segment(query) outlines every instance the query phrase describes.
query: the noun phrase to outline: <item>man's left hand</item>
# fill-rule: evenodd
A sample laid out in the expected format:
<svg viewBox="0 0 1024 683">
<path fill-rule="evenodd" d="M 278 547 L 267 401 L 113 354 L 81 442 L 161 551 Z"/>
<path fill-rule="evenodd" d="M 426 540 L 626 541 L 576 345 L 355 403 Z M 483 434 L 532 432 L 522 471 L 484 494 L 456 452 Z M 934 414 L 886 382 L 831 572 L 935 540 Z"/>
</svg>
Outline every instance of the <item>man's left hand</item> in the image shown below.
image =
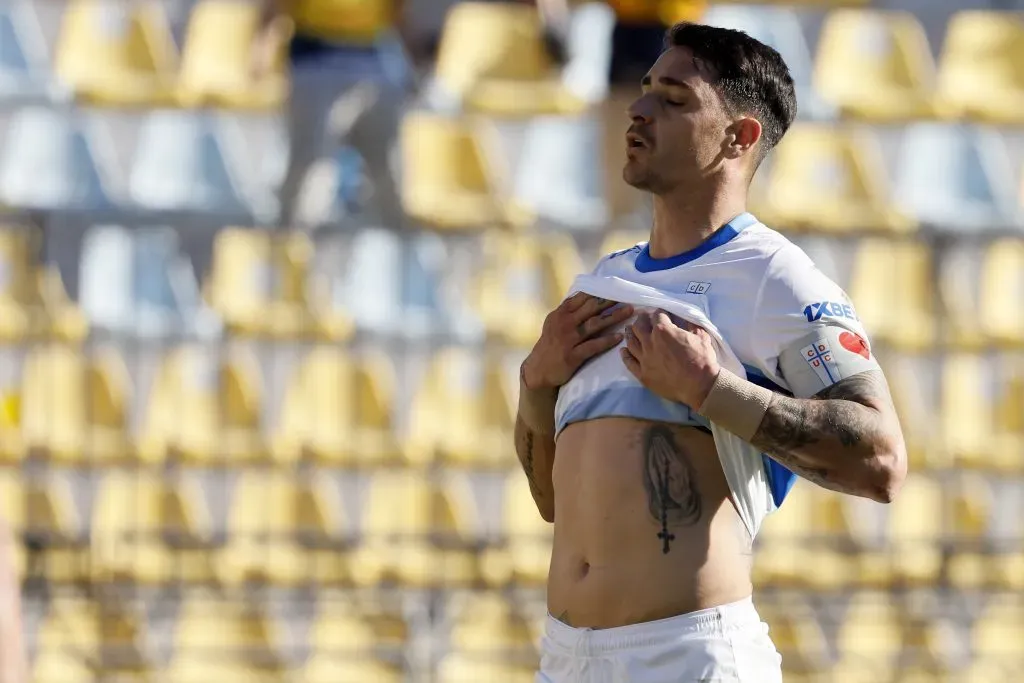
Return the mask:
<svg viewBox="0 0 1024 683">
<path fill-rule="evenodd" d="M 639 313 L 634 323 L 626 327 L 626 345 L 620 352 L 627 369 L 646 387 L 661 397 L 682 403 L 696 410 L 702 405 L 717 377 L 720 368 L 711 338 L 704 329 L 684 321 L 679 326 L 662 310 Z"/>
</svg>

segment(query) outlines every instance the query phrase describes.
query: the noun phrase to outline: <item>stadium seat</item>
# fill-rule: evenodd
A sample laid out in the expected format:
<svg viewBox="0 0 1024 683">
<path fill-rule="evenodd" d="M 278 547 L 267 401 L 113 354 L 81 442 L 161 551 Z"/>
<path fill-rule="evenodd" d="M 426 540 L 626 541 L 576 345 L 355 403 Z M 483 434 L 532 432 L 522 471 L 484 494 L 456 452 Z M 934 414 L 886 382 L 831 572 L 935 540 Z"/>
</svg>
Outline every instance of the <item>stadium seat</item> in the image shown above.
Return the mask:
<svg viewBox="0 0 1024 683">
<path fill-rule="evenodd" d="M 223 599 L 211 591 L 193 590 L 186 594 L 182 602 L 174 628 L 173 640 L 176 656 L 185 659 L 246 663 L 252 665 L 272 665 L 279 660 L 283 634 L 281 625 L 256 600 L 240 601 Z M 227 678 L 218 680 L 251 680 Z"/>
<path fill-rule="evenodd" d="M 225 659 L 215 654 L 210 656 L 176 655 L 162 675 L 161 683 L 208 683 L 212 681 L 244 681 L 248 683 L 280 683 L 287 679 L 285 671 L 277 668 L 252 665 L 244 661 Z M 218 642 L 216 633 L 208 633 L 214 643 Z"/>
<path fill-rule="evenodd" d="M 929 392 L 923 379 L 935 365 L 930 357 L 900 354 L 891 356 L 887 354 L 879 357 L 879 362 L 884 369 L 891 396 L 900 421 L 907 449 L 909 468 L 913 471 L 944 468 L 951 464 L 947 450 L 933 448 L 934 416 L 936 409 L 934 392 Z"/>
<path fill-rule="evenodd" d="M 603 131 L 598 119 L 591 117 L 563 117 L 541 116 L 529 120 L 515 176 L 513 194 L 509 209 L 509 222 L 521 228 L 528 228 L 538 222 L 562 227 L 589 231 L 601 229 L 609 218 L 609 210 L 605 200 L 604 179 Z"/>
<path fill-rule="evenodd" d="M 105 582 L 128 580 L 144 585 L 160 585 L 178 581 L 207 582 L 214 578 L 211 558 L 212 524 L 202 492 L 193 480 L 185 478 L 174 481 L 163 479 L 144 472 L 114 471 L 104 476 L 93 512 L 91 530 L 94 565 L 93 580 Z"/>
<path fill-rule="evenodd" d="M 474 582 L 478 575 L 477 558 L 470 548 L 473 532 L 471 526 L 473 502 L 465 481 L 455 477 L 444 485 L 435 485 L 418 472 L 378 473 L 371 481 L 362 527 L 362 542 L 351 558 L 351 574 L 357 586 L 368 587 L 393 580 L 411 587 L 431 587 L 461 585 Z"/>
<path fill-rule="evenodd" d="M 986 249 L 983 258 L 978 300 L 979 304 L 978 315 L 981 328 L 986 337 L 1001 346 L 1021 349 L 1024 345 L 1024 312 L 1020 306 L 1018 294 L 1024 284 L 1024 238 L 1007 238 L 992 242 Z"/>
<path fill-rule="evenodd" d="M 813 536 L 813 528 L 815 493 L 809 483 L 798 480 L 786 498 L 784 505 L 775 513 L 766 519 L 758 533 L 753 570 L 754 581 L 759 585 L 782 586 L 807 586 L 809 582 L 807 568 L 810 557 L 814 555 L 807 541 Z"/>
<path fill-rule="evenodd" d="M 829 661 L 829 647 L 822 625 L 814 611 L 806 602 L 789 596 L 777 603 L 773 601 L 759 603 L 758 611 L 762 621 L 769 625 L 769 633 L 773 643 L 782 656 L 788 682 L 790 673 L 811 672 L 823 669 Z"/>
<path fill-rule="evenodd" d="M 922 222 L 949 229 L 974 232 L 1009 228 L 1013 224 L 1016 212 L 1012 179 L 1013 171 L 1009 153 L 999 134 L 989 129 L 974 127 L 961 127 L 932 123 L 916 123 L 905 129 L 898 165 L 895 196 L 902 210 Z"/>
<path fill-rule="evenodd" d="M 295 339 L 312 333 L 314 325 L 308 306 L 307 285 L 309 265 L 314 249 L 313 244 L 305 234 L 295 233 L 279 236 L 269 231 L 252 228 L 225 228 L 217 232 L 213 248 L 213 260 L 207 289 L 210 305 L 221 314 L 231 332 L 248 336 L 267 336 L 286 339 Z"/>
<path fill-rule="evenodd" d="M 83 312 L 93 327 L 145 339 L 165 338 L 173 333 L 190 337 L 210 338 L 221 335 L 222 322 L 202 302 L 195 273 L 188 257 L 180 251 L 178 234 L 173 228 L 147 228 L 129 229 L 116 226 L 96 226 L 86 233 L 81 251 L 79 274 L 79 299 Z"/>
<path fill-rule="evenodd" d="M 258 363 L 252 354 L 240 348 L 232 349 L 223 360 L 213 357 L 210 351 L 198 346 L 182 346 L 170 352 L 161 365 L 150 394 L 143 428 L 139 441 L 139 455 L 145 462 L 158 463 L 169 457 L 193 463 L 211 466 L 231 465 L 265 458 L 265 451 L 259 428 L 262 397 L 262 384 Z"/>
<path fill-rule="evenodd" d="M 404 443 L 406 457 L 413 464 L 429 463 L 436 458 L 448 464 L 476 467 L 505 467 L 514 463 L 514 449 L 512 437 L 517 401 L 512 383 L 494 359 L 482 359 L 479 351 L 450 347 L 438 352 L 431 360 L 424 378 L 415 393 L 409 415 L 409 427 Z"/>
<path fill-rule="evenodd" d="M 316 654 L 309 659 L 303 668 L 301 679 L 304 683 L 401 683 L 407 680 L 401 666 L 375 659 L 355 659 L 350 656 L 336 657 Z"/>
<path fill-rule="evenodd" d="M 0 100 L 8 104 L 37 103 L 49 98 L 52 88 L 49 60 L 45 38 L 38 18 L 35 13 L 32 3 L 27 0 L 16 0 L 6 4 L 0 11 Z"/>
<path fill-rule="evenodd" d="M 233 162 L 232 150 L 226 146 L 230 138 L 219 136 L 218 113 L 157 110 L 147 114 L 140 130 L 129 178 L 130 199 L 144 211 L 189 211 L 238 218 L 250 216 L 251 209 L 241 195 L 240 181 Z"/>
<path fill-rule="evenodd" d="M 5 343 L 16 342 L 27 337 L 39 336 L 41 324 L 38 313 L 38 295 L 33 268 L 39 248 L 39 234 L 35 231 L 9 226 L 0 229 L 0 269 L 5 274 L 0 284 L 0 337 Z"/>
<path fill-rule="evenodd" d="M 472 127 L 466 119 L 449 118 L 438 114 L 419 111 L 407 113 L 403 119 L 401 132 L 403 204 L 407 215 L 437 227 L 454 230 L 479 230 L 491 224 L 499 223 L 502 217 L 502 209 L 493 194 L 491 174 L 484 150 L 478 139 L 483 130 Z"/>
<path fill-rule="evenodd" d="M 1018 13 L 978 10 L 964 10 L 954 14 L 949 20 L 939 62 L 938 79 L 938 96 L 945 115 L 960 118 L 964 117 L 1000 124 L 1019 124 L 1024 122 L 1024 21 Z"/>
<path fill-rule="evenodd" d="M 19 575 L 45 579 L 52 583 L 67 583 L 80 580 L 84 574 L 85 551 L 82 526 L 69 483 L 65 478 L 53 476 L 43 481 L 26 479 L 18 474 L 5 474 L 0 480 L 0 491 L 4 496 L 3 510 L 6 522 L 25 543 L 16 549 L 15 558 Z"/>
<path fill-rule="evenodd" d="M 461 106 L 469 110 L 500 116 L 533 116 L 546 113 L 575 113 L 584 109 L 587 103 L 565 88 L 544 44 L 543 27 L 536 9 L 513 3 L 464 2 L 453 6 L 447 14 L 442 32 L 433 85 L 435 106 L 451 109 Z"/>
<path fill-rule="evenodd" d="M 106 189 L 108 171 L 99 164 L 110 159 L 109 140 L 103 136 L 90 134 L 76 114 L 38 107 L 30 107 L 18 111 L 11 120 L 0 164 L 0 200 L 10 206 L 25 209 L 76 211 L 110 208 L 111 201 Z"/>
<path fill-rule="evenodd" d="M 143 683 L 147 679 L 139 674 L 145 670 L 146 630 L 145 618 L 132 605 L 109 598 L 101 602 L 74 597 L 54 596 L 38 631 L 38 658 L 50 659 L 45 666 L 56 678 L 58 671 L 77 675 L 76 671 L 81 665 L 103 672 L 113 680 Z"/>
<path fill-rule="evenodd" d="M 191 11 L 182 57 L 177 93 L 178 101 L 188 107 L 212 106 L 253 110 L 266 110 L 280 106 L 286 98 L 287 80 L 284 70 L 285 45 L 279 45 L 273 72 L 262 78 L 253 78 L 252 59 L 253 46 L 258 36 L 261 19 L 259 5 L 228 0 L 201 0 Z"/>
<path fill-rule="evenodd" d="M 1022 467 L 1020 455 L 1024 450 L 1024 437 L 1019 433 L 997 429 L 994 417 L 995 402 L 991 388 L 998 385 L 996 368 L 982 356 L 970 354 L 954 354 L 946 358 L 942 372 L 941 411 L 941 429 L 937 435 L 933 448 L 947 448 L 957 466 L 1011 472 L 1019 472 Z"/>
<path fill-rule="evenodd" d="M 788 66 L 793 79 L 799 104 L 798 117 L 803 120 L 826 120 L 834 118 L 836 114 L 833 106 L 823 100 L 812 84 L 813 66 L 811 51 L 798 14 L 786 7 L 750 6 L 719 4 L 713 4 L 705 13 L 701 20 L 704 24 L 740 30 L 777 50 Z"/>
<path fill-rule="evenodd" d="M 53 461 L 92 464 L 126 461 L 132 453 L 126 429 L 127 404 L 130 399 L 130 380 L 123 360 L 111 349 L 103 350 L 90 359 L 85 358 L 79 350 L 64 346 L 53 345 L 36 347 L 27 358 L 22 379 L 22 439 L 30 454 L 43 456 Z"/>
<path fill-rule="evenodd" d="M 90 105 L 152 107 L 171 103 L 171 83 L 177 64 L 177 52 L 166 16 L 160 2 L 143 1 L 129 6 L 107 0 L 73 0 L 65 10 L 57 45 L 55 62 L 57 75 L 77 100 Z"/>
<path fill-rule="evenodd" d="M 788 229 L 847 233 L 870 230 L 904 233 L 916 228 L 913 221 L 890 204 L 886 191 L 886 172 L 878 139 L 866 131 L 832 127 L 816 124 L 802 124 L 791 129 L 773 154 L 773 160 L 766 179 L 762 204 L 753 210 L 763 220 Z"/>
<path fill-rule="evenodd" d="M 527 479 L 522 472 L 516 471 L 508 476 L 504 489 L 502 508 L 502 544 L 486 550 L 481 561 L 481 568 L 485 580 L 489 585 L 500 587 L 510 583 L 532 586 L 541 586 L 546 583 L 550 564 L 553 527 L 541 517 L 531 493 Z"/>
<path fill-rule="evenodd" d="M 439 662 L 434 680 L 438 683 L 471 683 L 485 681 L 500 681 L 504 683 L 533 683 L 535 679 L 535 668 L 511 662 L 497 661 L 488 656 L 475 657 L 459 653 L 450 653 Z"/>
<path fill-rule="evenodd" d="M 888 548 L 891 557 L 894 581 L 909 586 L 931 586 L 938 580 L 942 569 L 943 557 L 941 542 L 944 538 L 945 528 L 943 516 L 943 488 L 938 480 L 919 476 L 907 480 L 897 498 L 888 508 Z"/>
<path fill-rule="evenodd" d="M 1019 667 L 1020 649 L 1019 633 L 1024 632 L 1024 607 L 1021 603 L 1019 595 L 993 594 L 972 625 L 971 642 L 972 653 L 977 660 L 991 660 L 1009 663 L 1016 660 Z"/>
<path fill-rule="evenodd" d="M 536 652 L 532 634 L 528 622 L 510 603 L 508 597 L 499 593 L 471 593 L 463 596 L 461 608 L 454 610 L 450 639 L 451 646 L 455 651 L 475 657 L 499 660 L 532 655 Z"/>
<path fill-rule="evenodd" d="M 931 348 L 937 337 L 932 271 L 932 253 L 927 245 L 916 241 L 892 241 L 876 238 L 867 238 L 860 242 L 855 255 L 848 292 L 861 321 L 870 334 L 873 344 L 883 343 L 907 351 L 923 351 Z"/>
<path fill-rule="evenodd" d="M 900 121 L 930 116 L 935 112 L 931 95 L 934 84 L 935 67 L 925 31 L 918 19 L 911 12 L 852 9 L 837 9 L 827 15 L 820 37 L 814 79 L 816 90 L 844 116 L 875 121 Z"/>
<path fill-rule="evenodd" d="M 950 520 L 949 539 L 955 549 L 947 564 L 950 583 L 960 589 L 975 590 L 988 587 L 988 569 L 991 559 L 984 551 L 984 542 L 988 540 L 995 500 L 992 490 L 985 478 L 976 473 L 963 472 L 954 484 L 955 492 L 946 503 L 946 517 Z"/>
<path fill-rule="evenodd" d="M 576 275 L 584 269 L 572 238 L 564 234 L 553 234 L 540 237 L 522 236 L 493 232 L 485 235 L 482 241 L 482 256 L 478 279 L 474 287 L 480 317 L 488 335 L 518 347 L 530 348 L 537 338 L 546 315 L 561 302 L 569 290 Z"/>
<path fill-rule="evenodd" d="M 272 471 L 249 470 L 242 474 L 235 491 L 229 521 L 227 545 L 220 555 L 220 577 L 223 582 L 230 585 L 251 581 L 287 586 L 308 583 L 342 583 L 345 579 L 345 565 L 340 545 L 346 540 L 347 532 L 340 498 L 336 486 L 328 479 L 296 481 L 295 475 Z"/>
<path fill-rule="evenodd" d="M 903 633 L 900 610 L 886 593 L 854 593 L 838 631 L 836 641 L 841 668 L 863 669 L 870 671 L 876 666 L 881 666 L 883 671 L 892 665 L 900 653 L 903 646 Z M 861 680 L 885 680 L 884 676 L 875 679 L 865 678 Z M 844 675 L 840 680 L 846 681 L 849 677 Z"/>
<path fill-rule="evenodd" d="M 319 347 L 309 353 L 290 380 L 284 399 L 278 428 L 274 438 L 274 459 L 280 462 L 295 462 L 306 457 L 326 466 L 375 466 L 399 463 L 404 455 L 394 433 L 392 419 L 395 372 L 390 360 L 382 354 L 366 353 L 355 359 L 335 347 Z"/>
<path fill-rule="evenodd" d="M 37 653 L 32 666 L 32 683 L 95 683 L 98 673 L 87 658 L 80 653 L 73 650 L 44 650 Z"/>
<path fill-rule="evenodd" d="M 310 628 L 309 637 L 312 653 L 331 659 L 356 659 L 388 648 L 399 651 L 406 646 L 410 635 L 408 625 L 400 614 L 365 606 L 354 600 L 321 594 L 315 616 Z"/>
</svg>

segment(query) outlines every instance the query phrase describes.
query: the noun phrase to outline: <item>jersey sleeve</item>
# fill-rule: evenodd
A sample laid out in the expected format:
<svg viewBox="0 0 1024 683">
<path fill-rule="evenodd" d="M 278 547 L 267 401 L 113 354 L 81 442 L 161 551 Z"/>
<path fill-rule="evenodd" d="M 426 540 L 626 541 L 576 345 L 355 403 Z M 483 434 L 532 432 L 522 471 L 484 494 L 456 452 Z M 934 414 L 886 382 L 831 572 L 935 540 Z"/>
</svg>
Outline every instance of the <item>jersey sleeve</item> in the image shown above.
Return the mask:
<svg viewBox="0 0 1024 683">
<path fill-rule="evenodd" d="M 842 288 L 818 269 L 807 255 L 797 247 L 790 245 L 779 250 L 771 257 L 755 303 L 748 347 L 758 370 L 772 383 L 794 396 L 804 398 L 812 396 L 843 378 L 879 367 L 870 348 L 868 336 L 851 301 Z"/>
</svg>

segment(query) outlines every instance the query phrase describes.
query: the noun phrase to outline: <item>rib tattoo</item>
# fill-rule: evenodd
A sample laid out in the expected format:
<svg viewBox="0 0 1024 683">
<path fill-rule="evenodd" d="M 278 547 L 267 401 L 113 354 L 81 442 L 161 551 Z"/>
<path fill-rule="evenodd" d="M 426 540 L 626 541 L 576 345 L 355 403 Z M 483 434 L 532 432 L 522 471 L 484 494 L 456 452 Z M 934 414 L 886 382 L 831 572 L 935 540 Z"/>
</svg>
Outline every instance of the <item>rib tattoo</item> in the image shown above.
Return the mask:
<svg viewBox="0 0 1024 683">
<path fill-rule="evenodd" d="M 656 538 L 662 540 L 662 553 L 667 555 L 676 536 L 669 531 L 670 527 L 693 525 L 701 518 L 702 500 L 697 486 L 696 477 L 687 454 L 677 446 L 671 429 L 663 425 L 654 425 L 645 431 L 643 436 L 644 480 L 651 517 L 662 526 Z"/>
<path fill-rule="evenodd" d="M 516 433 L 521 434 L 520 442 L 516 444 L 516 450 L 528 482 L 531 493 L 534 497 L 538 496 L 540 492 L 536 480 L 534 472 L 534 458 L 533 454 L 534 444 L 534 435 L 532 430 L 523 422 L 521 418 L 516 418 L 520 426 Z"/>
</svg>

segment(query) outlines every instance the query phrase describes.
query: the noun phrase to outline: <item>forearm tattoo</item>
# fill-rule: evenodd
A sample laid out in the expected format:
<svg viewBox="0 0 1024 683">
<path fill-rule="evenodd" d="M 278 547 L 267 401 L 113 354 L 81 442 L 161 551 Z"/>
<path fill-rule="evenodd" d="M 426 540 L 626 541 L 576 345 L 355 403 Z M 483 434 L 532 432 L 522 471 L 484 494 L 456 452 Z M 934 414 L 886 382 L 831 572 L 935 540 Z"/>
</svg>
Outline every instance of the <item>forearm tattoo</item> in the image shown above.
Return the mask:
<svg viewBox="0 0 1024 683">
<path fill-rule="evenodd" d="M 783 465 L 807 479 L 823 487 L 845 492 L 846 488 L 834 480 L 828 469 L 809 462 L 799 454 L 800 449 L 812 444 L 831 441 L 838 447 L 855 449 L 874 444 L 884 433 L 884 418 L 880 413 L 867 407 L 889 401 L 887 388 L 882 374 L 877 371 L 869 371 L 843 379 L 818 393 L 811 400 L 775 395 L 760 425 L 751 442 Z"/>
<path fill-rule="evenodd" d="M 534 469 L 534 433 L 525 423 L 522 419 L 517 417 L 517 422 L 515 430 L 516 440 L 515 445 L 518 457 L 523 469 L 530 487 L 531 494 L 536 498 L 540 495 L 540 490 L 536 481 Z"/>
<path fill-rule="evenodd" d="M 669 531 L 670 527 L 692 525 L 699 521 L 702 511 L 702 501 L 695 474 L 687 454 L 676 443 L 671 429 L 663 425 L 654 425 L 644 430 L 642 447 L 644 468 L 643 479 L 651 517 L 662 526 L 657 536 L 662 542 L 662 552 L 666 555 L 671 549 L 670 543 L 676 536 Z"/>
</svg>

